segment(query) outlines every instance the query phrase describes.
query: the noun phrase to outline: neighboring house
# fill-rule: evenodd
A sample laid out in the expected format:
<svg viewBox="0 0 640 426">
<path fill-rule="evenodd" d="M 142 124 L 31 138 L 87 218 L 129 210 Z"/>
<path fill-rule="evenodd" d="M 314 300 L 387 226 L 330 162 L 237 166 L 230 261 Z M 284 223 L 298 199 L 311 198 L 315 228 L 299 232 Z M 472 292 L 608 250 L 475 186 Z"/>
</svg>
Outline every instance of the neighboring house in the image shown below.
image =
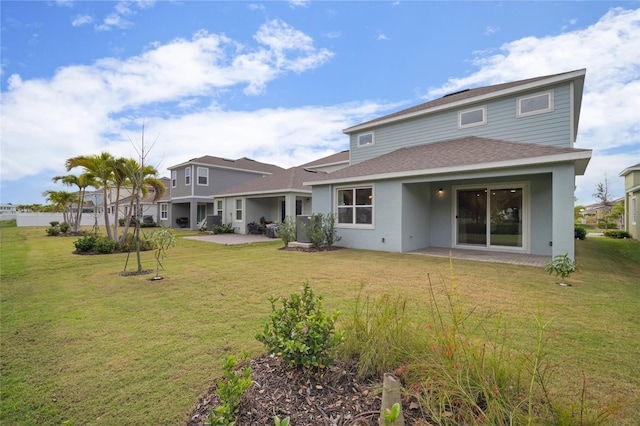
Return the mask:
<svg viewBox="0 0 640 426">
<path fill-rule="evenodd" d="M 247 158 L 233 160 L 210 156 L 203 156 L 168 168 L 171 173 L 169 188 L 169 203 L 160 203 L 162 224 L 166 223 L 174 227 L 181 227 L 195 229 L 207 216 L 216 215 L 212 195 L 231 187 L 283 170 L 282 168 L 275 165 L 263 163 Z M 167 208 L 165 215 L 162 209 Z"/>
<path fill-rule="evenodd" d="M 324 174 L 348 166 L 349 162 L 349 151 L 343 151 L 315 161 L 281 171 L 217 192 L 214 196 L 215 214 L 224 218 L 223 223 L 231 223 L 238 233 L 247 233 L 247 224 L 254 222 L 260 223 L 261 219 L 267 222 L 281 223 L 288 216 L 311 215 L 311 186 L 303 185 L 305 181 L 312 180 L 319 174 Z"/>
<path fill-rule="evenodd" d="M 10 203 L 3 203 L 1 204 L 0 205 L 0 214 L 15 214 L 16 212 L 16 206 Z"/>
<path fill-rule="evenodd" d="M 312 187 L 312 212 L 317 213 L 336 213 L 341 246 L 354 248 L 406 252 L 428 247 L 462 248 L 554 256 L 566 253 L 574 259 L 574 192 L 576 175 L 583 175 L 591 156 L 591 150 L 574 148 L 578 127 L 585 76 L 585 69 L 461 91 L 343 130 L 350 138 L 350 166 L 304 182 Z"/>
<path fill-rule="evenodd" d="M 597 225 L 599 221 L 604 221 L 606 215 L 610 214 L 614 206 L 623 201 L 625 199 L 621 197 L 610 201 L 607 207 L 601 202 L 588 205 L 584 207 L 582 214 L 585 219 L 585 222 L 589 224 L 593 224 Z M 618 223 L 619 228 L 623 223 Z"/>
<path fill-rule="evenodd" d="M 169 192 L 170 178 L 159 178 L 165 188 L 165 193 L 156 200 L 156 196 L 155 189 L 151 187 L 147 188 L 147 193 L 141 197 L 139 205 L 140 212 L 138 213 L 135 200 L 133 201 L 132 214 L 133 217 L 138 217 L 143 220 L 148 220 L 149 216 L 156 224 L 164 224 L 161 220 L 161 209 L 160 207 L 163 201 L 169 199 Z M 129 209 L 131 206 L 132 196 L 128 196 L 119 200 L 119 219 L 124 219 L 129 213 Z"/>
<path fill-rule="evenodd" d="M 640 222 L 638 213 L 640 197 L 640 163 L 627 168 L 620 173 L 620 176 L 624 177 L 625 198 L 625 228 L 631 235 L 635 239 L 640 239 Z"/>
</svg>

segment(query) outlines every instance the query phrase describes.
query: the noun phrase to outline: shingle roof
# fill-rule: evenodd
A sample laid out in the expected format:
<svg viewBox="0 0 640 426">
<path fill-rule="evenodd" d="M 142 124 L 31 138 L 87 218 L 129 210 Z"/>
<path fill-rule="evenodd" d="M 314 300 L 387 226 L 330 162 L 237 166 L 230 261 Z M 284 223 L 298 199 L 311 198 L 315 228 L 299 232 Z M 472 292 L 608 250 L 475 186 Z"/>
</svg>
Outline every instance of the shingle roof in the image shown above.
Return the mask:
<svg viewBox="0 0 640 426">
<path fill-rule="evenodd" d="M 334 164 L 339 163 L 344 163 L 349 161 L 350 155 L 349 150 L 345 150 L 334 154 L 302 165 L 299 167 L 311 168 Z"/>
<path fill-rule="evenodd" d="M 431 109 L 467 100 L 489 94 L 550 79 L 556 79 L 566 75 L 575 74 L 576 72 L 584 74 L 584 70 L 579 70 L 544 76 L 487 86 L 463 90 L 408 108 L 353 126 L 344 130 L 343 133 L 349 133 L 352 129 L 374 125 L 378 122 L 410 115 Z"/>
<path fill-rule="evenodd" d="M 632 166 L 626 168 L 618 175 L 621 176 L 625 176 L 631 172 L 640 170 L 640 163 L 639 163 Z"/>
<path fill-rule="evenodd" d="M 295 167 L 264 176 L 227 189 L 213 195 L 217 197 L 240 194 L 261 193 L 289 192 L 294 191 L 311 192 L 311 187 L 303 184 L 303 182 L 314 180 L 317 176 L 327 174 L 323 172 L 316 172 L 308 170 L 302 167 Z"/>
<path fill-rule="evenodd" d="M 188 161 L 175 166 L 169 167 L 170 170 L 189 164 L 203 164 L 218 167 L 229 168 L 252 171 L 267 173 L 273 173 L 284 169 L 276 165 L 261 162 L 245 157 L 235 160 L 212 156 L 203 156 L 188 160 Z"/>
<path fill-rule="evenodd" d="M 506 162 L 517 166 L 517 161 L 542 157 L 558 156 L 564 154 L 582 154 L 577 156 L 581 158 L 590 158 L 591 150 L 570 148 L 563 148 L 546 145 L 514 142 L 470 136 L 468 137 L 404 148 L 380 156 L 316 178 L 308 182 L 312 183 L 330 180 L 338 180 L 367 177 L 376 178 L 382 178 L 386 175 L 390 175 L 414 172 L 418 174 L 440 173 L 453 169 L 477 165 L 479 169 L 484 169 L 493 164 Z"/>
</svg>

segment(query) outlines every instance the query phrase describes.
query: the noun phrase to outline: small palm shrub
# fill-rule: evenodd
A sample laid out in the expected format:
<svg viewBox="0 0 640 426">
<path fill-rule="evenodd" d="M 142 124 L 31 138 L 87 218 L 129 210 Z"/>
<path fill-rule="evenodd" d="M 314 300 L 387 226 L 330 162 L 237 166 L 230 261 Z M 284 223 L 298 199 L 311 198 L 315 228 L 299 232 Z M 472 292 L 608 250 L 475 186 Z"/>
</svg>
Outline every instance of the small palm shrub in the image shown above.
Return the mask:
<svg viewBox="0 0 640 426">
<path fill-rule="evenodd" d="M 58 226 L 52 226 L 48 228 L 47 227 L 46 232 L 47 236 L 59 236 L 61 232 L 60 227 Z"/>
<path fill-rule="evenodd" d="M 270 317 L 270 323 L 266 324 L 263 331 L 256 334 L 256 339 L 264 344 L 268 353 L 280 356 L 292 366 L 310 368 L 324 368 L 333 364 L 335 357 L 335 350 L 342 340 L 342 333 L 335 330 L 335 326 L 339 313 L 328 314 L 322 310 L 322 297 L 315 295 L 307 280 L 304 284 L 300 294 L 291 294 L 289 298 L 277 298 L 272 296 L 269 300 L 271 304 L 272 311 Z M 278 301 L 283 305 L 279 308 L 275 308 Z"/>
<path fill-rule="evenodd" d="M 234 233 L 235 231 L 232 225 L 231 224 L 227 224 L 217 225 L 214 224 L 212 227 L 212 232 L 215 234 Z"/>
<path fill-rule="evenodd" d="M 303 230 L 308 240 L 310 241 L 314 248 L 327 248 L 331 247 L 342 238 L 337 235 L 337 229 L 335 226 L 335 215 L 331 214 L 325 215 L 321 213 L 312 214 L 308 225 L 305 225 Z"/>
<path fill-rule="evenodd" d="M 578 271 L 574 261 L 568 257 L 568 253 L 563 254 L 555 256 L 553 260 L 545 265 L 545 270 L 550 274 L 555 273 L 556 277 L 560 277 L 563 282 L 571 273 Z"/>
<path fill-rule="evenodd" d="M 116 244 L 115 242 L 102 235 L 98 235 L 95 241 L 93 251 L 100 254 L 107 254 L 111 253 L 115 250 Z"/>
</svg>

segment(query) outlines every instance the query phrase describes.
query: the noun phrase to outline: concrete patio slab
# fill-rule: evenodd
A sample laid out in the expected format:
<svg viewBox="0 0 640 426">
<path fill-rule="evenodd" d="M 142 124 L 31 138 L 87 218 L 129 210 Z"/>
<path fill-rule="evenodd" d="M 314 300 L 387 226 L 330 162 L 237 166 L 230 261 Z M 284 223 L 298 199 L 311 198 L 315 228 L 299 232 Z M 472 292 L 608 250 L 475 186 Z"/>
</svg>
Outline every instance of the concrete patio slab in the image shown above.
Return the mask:
<svg viewBox="0 0 640 426">
<path fill-rule="evenodd" d="M 263 235 L 235 234 L 207 234 L 203 235 L 184 237 L 186 239 L 208 242 L 226 245 L 235 245 L 265 242 L 269 242 L 278 241 L 278 239 L 269 238 Z"/>
<path fill-rule="evenodd" d="M 415 254 L 456 259 L 478 261 L 523 265 L 539 267 L 543 267 L 552 260 L 550 256 L 533 255 L 529 254 L 511 253 L 498 252 L 481 250 L 463 249 L 454 249 L 430 247 L 417 250 L 410 252 L 410 254 Z"/>
</svg>

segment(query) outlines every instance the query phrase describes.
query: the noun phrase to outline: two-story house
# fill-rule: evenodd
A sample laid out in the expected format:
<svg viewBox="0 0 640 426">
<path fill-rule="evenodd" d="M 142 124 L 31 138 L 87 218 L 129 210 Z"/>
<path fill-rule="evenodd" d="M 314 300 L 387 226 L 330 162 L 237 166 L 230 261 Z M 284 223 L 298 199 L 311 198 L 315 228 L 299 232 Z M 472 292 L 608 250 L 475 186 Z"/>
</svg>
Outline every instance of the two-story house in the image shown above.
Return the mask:
<svg viewBox="0 0 640 426">
<path fill-rule="evenodd" d="M 230 187 L 283 170 L 282 168 L 275 165 L 260 162 L 247 158 L 242 158 L 234 160 L 211 156 L 202 156 L 174 166 L 170 167 L 169 201 L 160 203 L 160 223 L 164 226 L 195 229 L 207 216 L 216 215 L 221 213 L 214 208 L 213 195 Z M 221 222 L 228 223 L 228 218 L 224 217 Z"/>
<path fill-rule="evenodd" d="M 575 71 L 461 91 L 345 129 L 350 141 L 350 162 L 348 167 L 315 178 L 304 183 L 312 187 L 312 211 L 316 213 L 336 213 L 340 245 L 352 248 L 406 252 L 428 247 L 487 250 L 554 256 L 566 253 L 574 259 L 574 192 L 576 175 L 583 175 L 591 156 L 591 150 L 575 148 L 586 70 Z"/>
<path fill-rule="evenodd" d="M 226 217 L 226 223 L 231 223 L 241 233 L 246 233 L 248 224 L 254 222 L 258 223 L 262 219 L 271 222 L 283 222 L 287 216 L 292 217 L 312 214 L 311 205 L 311 187 L 304 184 L 305 181 L 313 179 L 318 175 L 336 171 L 349 165 L 349 151 L 342 151 L 302 165 L 284 170 L 277 171 L 272 174 L 240 184 L 218 192 L 214 195 L 215 199 L 216 214 Z"/>
<path fill-rule="evenodd" d="M 624 179 L 624 189 L 625 193 L 624 200 L 625 205 L 624 224 L 625 230 L 635 239 L 640 239 L 640 223 L 638 211 L 639 210 L 640 188 L 640 162 L 623 170 L 620 174 Z"/>
</svg>

